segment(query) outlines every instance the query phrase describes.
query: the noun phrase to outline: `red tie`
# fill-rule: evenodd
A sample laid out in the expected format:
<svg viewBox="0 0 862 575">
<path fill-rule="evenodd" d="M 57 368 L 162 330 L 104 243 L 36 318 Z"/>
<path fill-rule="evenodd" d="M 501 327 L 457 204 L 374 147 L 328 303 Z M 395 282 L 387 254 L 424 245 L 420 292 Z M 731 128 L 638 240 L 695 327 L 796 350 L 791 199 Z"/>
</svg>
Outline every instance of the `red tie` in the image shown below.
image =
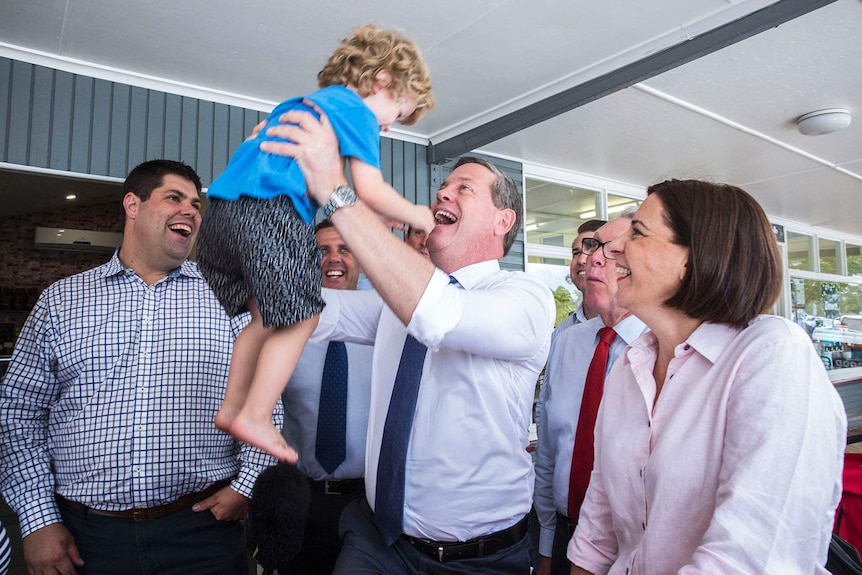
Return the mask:
<svg viewBox="0 0 862 575">
<path fill-rule="evenodd" d="M 567 515 L 571 519 L 576 521 L 587 490 L 594 459 L 594 430 L 599 406 L 602 396 L 610 345 L 616 335 L 615 331 L 609 327 L 604 327 L 599 330 L 599 340 L 587 372 L 576 432 L 571 465 Z"/>
</svg>

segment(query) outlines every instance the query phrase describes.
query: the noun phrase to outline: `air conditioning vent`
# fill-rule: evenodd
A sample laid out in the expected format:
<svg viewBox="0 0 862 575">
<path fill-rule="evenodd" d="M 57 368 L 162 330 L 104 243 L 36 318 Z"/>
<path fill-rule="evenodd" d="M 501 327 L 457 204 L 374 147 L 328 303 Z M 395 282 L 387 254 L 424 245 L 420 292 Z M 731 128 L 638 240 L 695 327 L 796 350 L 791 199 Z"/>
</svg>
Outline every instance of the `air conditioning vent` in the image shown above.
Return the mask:
<svg viewBox="0 0 862 575">
<path fill-rule="evenodd" d="M 97 252 L 111 253 L 122 243 L 122 234 L 118 233 L 62 228 L 54 228 L 36 227 L 34 243 L 34 247 L 38 249 Z"/>
</svg>

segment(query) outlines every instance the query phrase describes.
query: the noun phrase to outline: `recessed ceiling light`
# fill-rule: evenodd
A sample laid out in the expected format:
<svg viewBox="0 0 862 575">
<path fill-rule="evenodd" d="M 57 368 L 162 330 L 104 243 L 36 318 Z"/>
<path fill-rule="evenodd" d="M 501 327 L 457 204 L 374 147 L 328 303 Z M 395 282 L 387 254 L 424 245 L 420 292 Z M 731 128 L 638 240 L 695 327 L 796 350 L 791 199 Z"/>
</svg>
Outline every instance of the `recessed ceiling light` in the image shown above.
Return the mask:
<svg viewBox="0 0 862 575">
<path fill-rule="evenodd" d="M 842 130 L 850 125 L 852 118 L 848 110 L 840 108 L 829 108 L 808 113 L 797 118 L 797 126 L 800 133 L 804 135 L 823 135 Z"/>
<path fill-rule="evenodd" d="M 74 194 L 70 194 L 66 195 L 65 199 L 69 200 L 73 200 L 76 199 L 77 196 Z"/>
</svg>

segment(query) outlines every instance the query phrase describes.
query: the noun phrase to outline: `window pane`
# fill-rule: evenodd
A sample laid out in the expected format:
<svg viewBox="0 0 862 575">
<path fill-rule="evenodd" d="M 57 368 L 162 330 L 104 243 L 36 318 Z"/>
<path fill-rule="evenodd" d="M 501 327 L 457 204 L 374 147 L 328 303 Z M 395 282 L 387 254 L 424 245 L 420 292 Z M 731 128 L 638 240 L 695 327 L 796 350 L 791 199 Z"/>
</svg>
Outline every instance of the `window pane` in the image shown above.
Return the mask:
<svg viewBox="0 0 862 575">
<path fill-rule="evenodd" d="M 813 271 L 811 267 L 811 258 L 810 254 L 811 236 L 788 231 L 787 234 L 788 266 L 791 269 Z"/>
<path fill-rule="evenodd" d="M 812 338 L 827 369 L 832 369 L 862 366 L 862 285 L 837 282 L 825 282 L 796 278 L 791 278 L 792 317 Z"/>
<path fill-rule="evenodd" d="M 845 250 L 847 262 L 847 267 L 848 275 L 857 277 L 862 276 L 862 249 L 859 245 L 845 244 Z"/>
<path fill-rule="evenodd" d="M 823 238 L 819 238 L 818 242 L 819 246 L 820 272 L 824 273 L 841 274 L 838 259 L 839 242 Z"/>
<path fill-rule="evenodd" d="M 608 194 L 608 207 L 607 212 L 609 220 L 619 216 L 628 208 L 637 208 L 643 201 L 622 196 L 617 196 L 612 194 Z"/>
<path fill-rule="evenodd" d="M 569 266 L 570 260 L 566 260 L 564 265 L 555 265 L 546 263 L 549 259 L 531 256 L 527 261 L 526 271 L 547 285 L 553 293 L 556 307 L 556 316 L 555 325 L 576 310 L 582 299 L 582 294 L 571 281 Z"/>
<path fill-rule="evenodd" d="M 578 226 L 585 221 L 596 217 L 598 196 L 596 192 L 572 186 L 563 185 L 527 178 L 526 183 L 526 198 L 527 210 L 525 223 L 526 243 L 569 248 L 576 237 Z"/>
</svg>

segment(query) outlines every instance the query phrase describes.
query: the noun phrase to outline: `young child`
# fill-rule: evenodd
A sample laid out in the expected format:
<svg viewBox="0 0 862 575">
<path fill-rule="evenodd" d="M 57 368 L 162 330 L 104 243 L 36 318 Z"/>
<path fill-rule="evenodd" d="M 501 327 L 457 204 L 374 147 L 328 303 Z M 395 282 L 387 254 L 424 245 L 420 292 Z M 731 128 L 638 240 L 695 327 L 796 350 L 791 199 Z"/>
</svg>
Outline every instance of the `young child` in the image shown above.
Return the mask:
<svg viewBox="0 0 862 575">
<path fill-rule="evenodd" d="M 209 207 L 201 225 L 198 253 L 199 268 L 229 315 L 234 316 L 248 309 L 253 319 L 239 335 L 233 349 L 225 397 L 214 424 L 245 442 L 265 450 L 281 460 L 294 462 L 297 456 L 271 422 L 272 411 L 322 311 L 320 256 L 311 225 L 317 208 L 307 195 L 304 177 L 293 159 L 260 152 L 259 143 L 270 139 L 263 128 L 256 137 L 240 145 L 222 175 L 208 189 Z M 349 170 L 357 195 L 381 216 L 430 232 L 434 224 L 429 208 L 413 205 L 384 182 L 380 168 L 380 130 L 387 131 L 395 121 L 410 126 L 434 106 L 428 69 L 415 43 L 395 32 L 370 25 L 357 28 L 351 37 L 344 39 L 317 77 L 321 89 L 306 97 L 326 114 L 339 139 L 340 154 L 349 160 Z M 313 112 L 299 97 L 279 104 L 267 118 L 267 127 L 277 125 L 282 114 L 295 108 Z"/>
</svg>

